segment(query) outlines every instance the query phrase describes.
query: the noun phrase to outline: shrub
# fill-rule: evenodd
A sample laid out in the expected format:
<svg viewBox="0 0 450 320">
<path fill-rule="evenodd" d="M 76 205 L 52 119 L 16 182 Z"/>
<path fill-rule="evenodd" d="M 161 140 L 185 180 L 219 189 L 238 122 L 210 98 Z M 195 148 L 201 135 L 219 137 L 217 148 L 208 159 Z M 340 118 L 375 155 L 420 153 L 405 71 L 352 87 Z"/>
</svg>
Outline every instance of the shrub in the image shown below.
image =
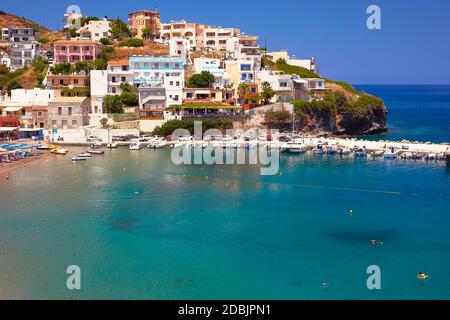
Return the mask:
<svg viewBox="0 0 450 320">
<path fill-rule="evenodd" d="M 112 41 L 107 38 L 104 38 L 100 39 L 100 41 L 103 45 L 107 46 L 105 45 L 111 45 L 113 44 Z"/>
<path fill-rule="evenodd" d="M 215 82 L 215 78 L 213 74 L 208 71 L 203 71 L 199 74 L 195 74 L 188 79 L 187 83 L 187 87 L 192 88 L 208 88 L 212 84 Z"/>
<path fill-rule="evenodd" d="M 131 39 L 130 39 L 123 41 L 118 45 L 121 47 L 143 47 L 144 45 L 144 41 L 141 39 L 133 38 Z"/>
</svg>

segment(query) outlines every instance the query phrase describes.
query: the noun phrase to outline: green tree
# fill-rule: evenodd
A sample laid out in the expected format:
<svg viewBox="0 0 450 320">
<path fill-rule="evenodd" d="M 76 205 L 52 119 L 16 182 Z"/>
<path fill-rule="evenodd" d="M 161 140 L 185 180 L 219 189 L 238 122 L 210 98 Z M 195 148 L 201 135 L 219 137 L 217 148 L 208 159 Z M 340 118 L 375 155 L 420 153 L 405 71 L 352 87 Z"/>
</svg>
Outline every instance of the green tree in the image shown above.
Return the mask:
<svg viewBox="0 0 450 320">
<path fill-rule="evenodd" d="M 99 21 L 99 18 L 95 16 L 89 16 L 81 18 L 81 26 L 85 26 L 86 25 L 91 21 Z"/>
<path fill-rule="evenodd" d="M 90 66 L 84 61 L 79 61 L 75 64 L 74 69 L 74 70 L 76 73 L 80 73 L 82 71 L 89 73 L 90 69 Z"/>
<path fill-rule="evenodd" d="M 107 64 L 108 64 L 106 59 L 99 57 L 93 61 L 93 66 L 95 70 L 106 70 L 107 68 Z"/>
<path fill-rule="evenodd" d="M 67 35 L 71 38 L 73 38 L 77 37 L 77 33 L 75 28 L 67 28 L 63 31 L 65 31 Z"/>
<path fill-rule="evenodd" d="M 103 118 L 100 120 L 100 124 L 101 124 L 103 128 L 106 128 L 108 123 L 108 119 L 107 118 Z"/>
<path fill-rule="evenodd" d="M 62 64 L 57 64 L 53 66 L 50 68 L 50 72 L 55 75 L 60 74 L 68 75 L 72 73 L 73 71 L 73 66 L 69 63 L 60 63 Z"/>
<path fill-rule="evenodd" d="M 120 96 L 120 100 L 124 107 L 133 107 L 138 106 L 138 98 L 137 94 L 128 92 L 123 92 Z"/>
<path fill-rule="evenodd" d="M 46 61 L 42 56 L 37 56 L 32 62 L 32 66 L 35 71 L 40 72 L 44 72 L 46 69 L 48 65 L 47 59 Z"/>
<path fill-rule="evenodd" d="M 123 93 L 132 93 L 137 94 L 137 88 L 127 83 L 121 83 L 120 88 Z"/>
<path fill-rule="evenodd" d="M 113 43 L 107 38 L 101 38 L 100 41 L 103 45 L 107 46 L 108 45 L 112 45 Z"/>
<path fill-rule="evenodd" d="M 153 30 L 149 28 L 146 28 L 142 30 L 142 36 L 144 40 L 153 40 L 155 36 Z"/>
<path fill-rule="evenodd" d="M 203 71 L 199 74 L 195 74 L 188 79 L 187 83 L 187 87 L 192 88 L 209 88 L 211 84 L 215 83 L 215 78 L 213 74 L 208 71 Z"/>
<path fill-rule="evenodd" d="M 287 63 L 286 59 L 282 58 L 279 58 L 276 62 L 277 64 L 282 65 L 286 65 Z"/>
<path fill-rule="evenodd" d="M 114 38 L 117 39 L 129 38 L 133 35 L 129 28 L 127 24 L 122 21 L 122 20 L 118 18 L 116 19 L 111 21 L 111 32 Z"/>
<path fill-rule="evenodd" d="M 104 101 L 107 114 L 108 113 L 123 113 L 124 110 L 123 105 L 121 99 L 121 97 L 117 95 L 106 95 Z"/>
<path fill-rule="evenodd" d="M 271 99 L 275 96 L 275 92 L 272 88 L 269 82 L 265 81 L 261 83 L 261 97 L 264 103 L 265 104 L 269 104 Z"/>
<path fill-rule="evenodd" d="M 7 66 L 3 65 L 0 65 L 0 75 L 4 75 L 9 73 L 10 71 L 10 70 Z"/>
</svg>

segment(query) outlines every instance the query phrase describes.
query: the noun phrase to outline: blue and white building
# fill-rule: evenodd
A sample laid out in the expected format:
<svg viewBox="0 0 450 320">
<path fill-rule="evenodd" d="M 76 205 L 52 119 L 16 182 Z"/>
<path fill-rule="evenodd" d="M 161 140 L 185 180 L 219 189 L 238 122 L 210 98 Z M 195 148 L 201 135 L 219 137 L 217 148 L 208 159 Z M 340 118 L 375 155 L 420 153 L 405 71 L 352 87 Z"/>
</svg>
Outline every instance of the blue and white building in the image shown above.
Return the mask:
<svg viewBox="0 0 450 320">
<path fill-rule="evenodd" d="M 212 85 L 216 89 L 221 89 L 230 85 L 231 85 L 231 79 L 226 72 L 226 69 L 222 68 L 220 59 L 204 58 L 198 58 L 194 60 L 194 67 L 196 73 L 200 73 L 204 71 L 207 71 L 214 75 L 215 79 L 215 83 Z"/>
<path fill-rule="evenodd" d="M 135 86 L 140 87 L 164 87 L 166 96 L 166 107 L 176 104 L 182 104 L 183 89 L 185 85 L 185 69 L 186 59 L 182 57 L 165 57 L 143 56 L 132 56 L 130 59 L 130 69 L 133 73 L 133 81 Z"/>
</svg>

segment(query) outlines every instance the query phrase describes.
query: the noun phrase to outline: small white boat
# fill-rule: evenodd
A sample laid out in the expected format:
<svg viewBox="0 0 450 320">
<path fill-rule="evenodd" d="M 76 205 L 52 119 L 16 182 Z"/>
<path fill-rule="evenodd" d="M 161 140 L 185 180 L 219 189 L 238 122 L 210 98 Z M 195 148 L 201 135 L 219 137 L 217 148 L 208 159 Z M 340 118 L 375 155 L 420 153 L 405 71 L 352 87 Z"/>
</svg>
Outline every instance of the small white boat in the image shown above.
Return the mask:
<svg viewBox="0 0 450 320">
<path fill-rule="evenodd" d="M 37 149 L 38 150 L 50 150 L 50 147 L 49 146 L 41 145 L 42 146 L 38 146 Z"/>
<path fill-rule="evenodd" d="M 141 150 L 142 148 L 142 144 L 139 142 L 135 143 L 134 143 L 129 146 L 129 149 L 132 150 Z"/>
<path fill-rule="evenodd" d="M 80 154 L 76 157 L 87 158 L 91 158 L 92 156 L 91 154 L 87 153 L 82 153 Z"/>
<path fill-rule="evenodd" d="M 288 143 L 285 145 L 286 149 L 285 150 L 290 153 L 294 153 L 299 154 L 305 153 L 308 149 L 309 148 L 305 145 L 297 143 Z"/>
<path fill-rule="evenodd" d="M 349 155 L 351 154 L 351 150 L 348 148 L 341 148 L 343 149 L 339 149 L 339 151 L 338 151 L 340 155 Z"/>
<path fill-rule="evenodd" d="M 318 155 L 322 155 L 326 153 L 325 147 L 324 149 L 322 145 L 318 145 L 317 147 L 312 150 L 313 154 Z"/>
<path fill-rule="evenodd" d="M 75 156 L 77 157 L 73 157 L 71 160 L 74 162 L 82 161 L 86 161 L 88 159 L 84 157 Z"/>
<path fill-rule="evenodd" d="M 107 148 L 112 149 L 116 148 L 118 147 L 118 143 L 117 142 L 114 142 L 107 144 Z"/>
<path fill-rule="evenodd" d="M 437 155 L 433 153 L 429 153 L 431 154 L 426 155 L 426 160 L 435 160 L 437 159 Z"/>
<path fill-rule="evenodd" d="M 160 149 L 165 148 L 165 144 L 164 142 L 160 142 L 158 143 L 152 143 L 148 145 L 148 148 L 153 149 Z"/>
<path fill-rule="evenodd" d="M 86 152 L 92 155 L 103 155 L 104 153 L 104 151 L 100 150 L 89 150 Z"/>
<path fill-rule="evenodd" d="M 408 153 L 403 153 L 401 156 L 402 159 L 408 160 L 413 159 L 413 153 L 407 152 Z"/>
<path fill-rule="evenodd" d="M 51 151 L 52 154 L 59 155 L 66 155 L 68 152 L 68 150 L 61 148 L 57 149 L 55 149 Z"/>
</svg>

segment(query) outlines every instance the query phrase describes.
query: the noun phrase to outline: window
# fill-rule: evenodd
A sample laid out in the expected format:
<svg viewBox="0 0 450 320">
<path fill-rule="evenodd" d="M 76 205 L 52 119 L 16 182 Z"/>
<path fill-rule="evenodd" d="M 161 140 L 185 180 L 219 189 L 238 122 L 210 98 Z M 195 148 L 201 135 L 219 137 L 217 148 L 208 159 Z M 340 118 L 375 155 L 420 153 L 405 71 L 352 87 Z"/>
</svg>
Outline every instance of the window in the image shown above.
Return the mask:
<svg viewBox="0 0 450 320">
<path fill-rule="evenodd" d="M 122 82 L 126 82 L 126 77 L 122 77 L 121 80 Z"/>
<path fill-rule="evenodd" d="M 37 113 L 38 117 L 42 117 L 42 112 L 39 112 Z"/>
<path fill-rule="evenodd" d="M 116 78 L 117 77 L 113 76 L 111 81 L 114 83 L 116 82 Z"/>
<path fill-rule="evenodd" d="M 175 65 L 175 68 L 179 68 L 180 66 L 179 62 L 178 64 L 177 62 Z M 181 51 L 178 52 L 181 54 Z"/>
<path fill-rule="evenodd" d="M 246 80 L 247 79 L 247 75 L 246 74 L 242 74 L 241 79 L 242 80 Z"/>
<path fill-rule="evenodd" d="M 62 126 L 64 127 L 65 126 L 66 128 L 67 124 L 67 120 L 62 120 Z"/>
<path fill-rule="evenodd" d="M 165 68 L 169 68 L 169 63 L 165 63 L 164 67 L 165 65 Z"/>
<path fill-rule="evenodd" d="M 52 126 L 56 126 L 57 125 L 57 121 L 56 120 L 52 120 Z"/>
<path fill-rule="evenodd" d="M 252 87 L 251 90 L 252 93 L 256 93 L 256 88 L 254 87 Z"/>
<path fill-rule="evenodd" d="M 114 93 L 114 95 L 117 91 L 116 87 L 112 87 L 111 91 L 112 89 L 112 93 Z"/>
<path fill-rule="evenodd" d="M 170 81 L 170 85 L 173 86 L 173 81 Z"/>
<path fill-rule="evenodd" d="M 179 95 L 175 95 L 175 96 L 174 100 L 177 101 L 179 101 Z"/>
<path fill-rule="evenodd" d="M 77 120 L 72 120 L 72 126 L 77 126 Z"/>
<path fill-rule="evenodd" d="M 186 95 L 186 96 L 188 99 L 192 99 L 193 95 L 191 92 L 188 92 Z"/>
<path fill-rule="evenodd" d="M 58 115 L 62 115 L 62 107 L 58 107 Z"/>
<path fill-rule="evenodd" d="M 78 82 L 78 79 L 74 79 L 73 82 L 74 84 L 78 84 L 79 80 Z"/>
<path fill-rule="evenodd" d="M 178 80 L 176 83 L 176 86 L 180 87 L 178 86 L 180 86 L 180 82 Z"/>
</svg>

